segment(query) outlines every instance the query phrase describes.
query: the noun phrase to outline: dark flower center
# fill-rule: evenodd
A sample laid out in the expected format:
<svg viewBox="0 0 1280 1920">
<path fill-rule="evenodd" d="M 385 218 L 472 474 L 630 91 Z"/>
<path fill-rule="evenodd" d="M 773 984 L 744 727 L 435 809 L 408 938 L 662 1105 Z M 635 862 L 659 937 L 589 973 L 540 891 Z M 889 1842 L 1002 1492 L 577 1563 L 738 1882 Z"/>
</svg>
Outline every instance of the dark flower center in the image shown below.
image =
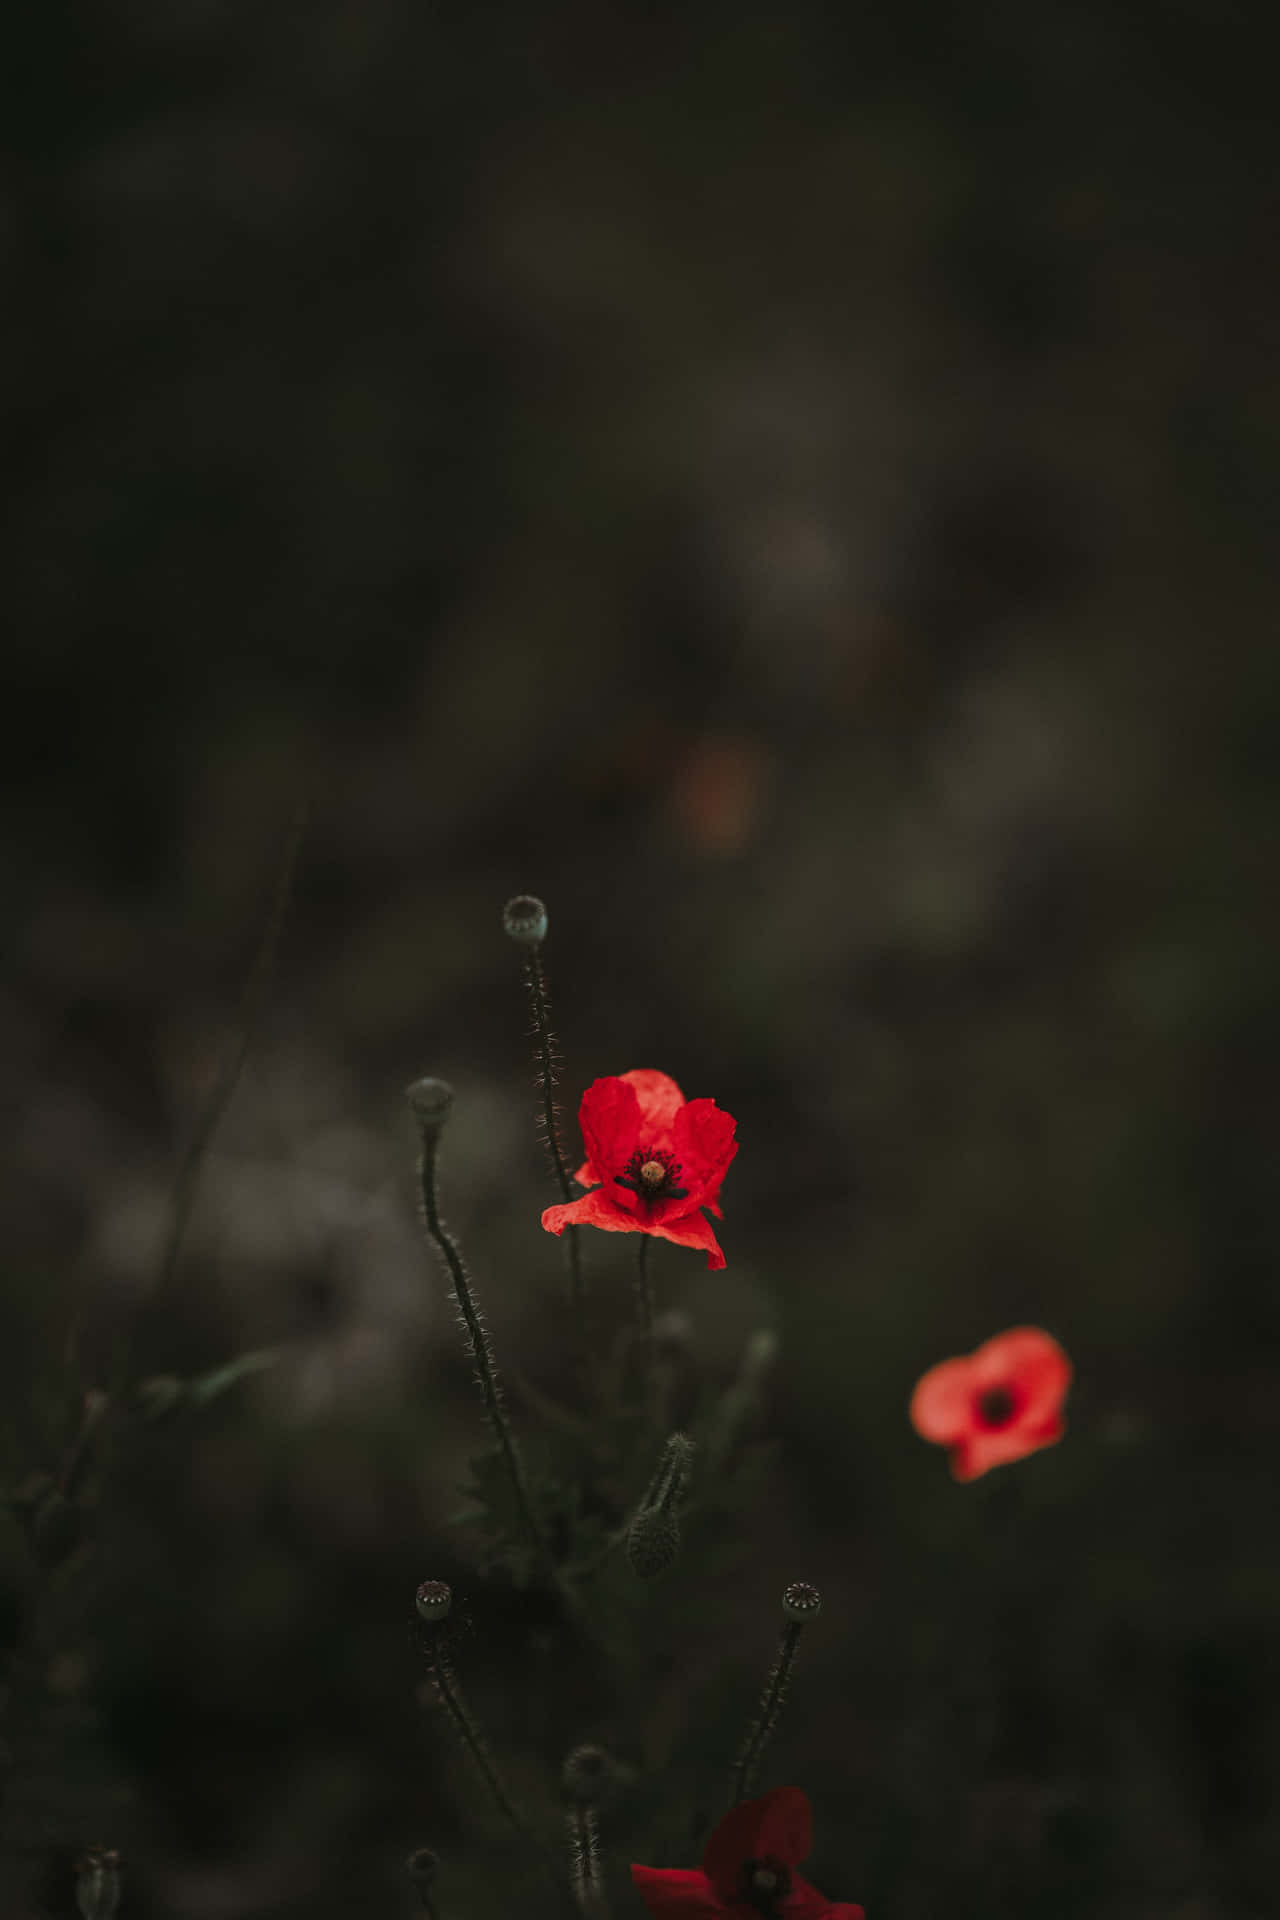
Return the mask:
<svg viewBox="0 0 1280 1920">
<path fill-rule="evenodd" d="M 787 1867 L 774 1856 L 745 1861 L 742 1871 L 741 1882 L 744 1900 L 767 1920 L 779 1920 L 783 1903 L 790 1889 L 791 1876 Z"/>
<path fill-rule="evenodd" d="M 981 1424 L 990 1430 L 1001 1430 L 1012 1423 L 1020 1407 L 1021 1398 L 1012 1388 L 1001 1385 L 987 1389 L 977 1396 L 977 1412 Z"/>
<path fill-rule="evenodd" d="M 650 1204 L 660 1199 L 687 1197 L 687 1189 L 679 1184 L 682 1172 L 681 1166 L 670 1153 L 659 1147 L 633 1151 L 622 1173 L 615 1177 L 616 1183 L 636 1193 L 641 1201 Z"/>
</svg>

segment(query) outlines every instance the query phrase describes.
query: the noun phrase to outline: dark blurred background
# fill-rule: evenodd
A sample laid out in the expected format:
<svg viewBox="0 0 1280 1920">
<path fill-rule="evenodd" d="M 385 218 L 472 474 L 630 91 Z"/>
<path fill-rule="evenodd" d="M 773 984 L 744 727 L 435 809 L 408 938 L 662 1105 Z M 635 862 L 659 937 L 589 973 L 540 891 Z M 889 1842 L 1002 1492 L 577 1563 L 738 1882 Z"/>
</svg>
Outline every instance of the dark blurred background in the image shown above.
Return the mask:
<svg viewBox="0 0 1280 1920">
<path fill-rule="evenodd" d="M 198 1409 L 115 1442 L 85 1480 L 87 1538 L 42 1571 L 16 1518 L 3 1523 L 5 1914 L 75 1913 L 69 1861 L 93 1842 L 125 1851 L 128 1916 L 410 1915 L 402 1856 L 428 1842 L 444 1854 L 443 1920 L 517 1910 L 520 1867 L 438 1719 L 423 1711 L 404 1621 L 416 1581 L 438 1571 L 467 1593 L 473 1628 L 458 1661 L 505 1768 L 533 1794 L 574 1739 L 607 1739 L 640 1782 L 606 1835 L 614 1856 L 678 1865 L 686 1811 L 718 1788 L 772 1648 L 780 1585 L 807 1576 L 826 1593 L 761 1783 L 802 1783 L 816 1804 L 816 1883 L 892 1919 L 1220 1920 L 1275 1911 L 1277 1754 L 1276 845 L 1280 675 L 1269 577 L 1277 448 L 1275 79 L 1252 11 L 1229 0 L 894 8 L 428 5 L 408 0 L 43 0 L 6 37 L 1 192 L 6 814 L 4 1456 L 8 1486 L 66 1463 L 83 1390 L 109 1386 L 128 1329 L 132 1372 L 192 1375 L 265 1345 L 278 1363 Z M 724 1191 L 726 1272 L 659 1246 L 658 1304 L 688 1312 L 688 1378 L 723 1387 L 757 1328 L 781 1342 L 758 1429 L 777 1440 L 728 1574 L 688 1553 L 651 1602 L 644 1677 L 620 1696 L 568 1659 L 555 1615 L 469 1570 L 453 1489 L 483 1433 L 442 1283 L 418 1236 L 404 1082 L 430 1070 L 458 1088 L 442 1174 L 499 1346 L 533 1381 L 566 1394 L 561 1251 L 536 1225 L 555 1193 L 536 1139 L 527 1010 L 499 907 L 522 887 L 546 896 L 567 1123 L 593 1076 L 652 1064 L 735 1114 L 742 1148 Z M 923 1369 L 1022 1320 L 1050 1328 L 1077 1364 L 1065 1443 L 967 1488 L 908 1427 L 905 1402 Z M 282 938 L 245 1069 L 203 1169 L 178 1275 L 154 1293 L 179 1161 L 229 1054 L 292 819 L 310 806 Z M 592 1289 L 626 1302 L 630 1245 L 592 1235 Z"/>
</svg>

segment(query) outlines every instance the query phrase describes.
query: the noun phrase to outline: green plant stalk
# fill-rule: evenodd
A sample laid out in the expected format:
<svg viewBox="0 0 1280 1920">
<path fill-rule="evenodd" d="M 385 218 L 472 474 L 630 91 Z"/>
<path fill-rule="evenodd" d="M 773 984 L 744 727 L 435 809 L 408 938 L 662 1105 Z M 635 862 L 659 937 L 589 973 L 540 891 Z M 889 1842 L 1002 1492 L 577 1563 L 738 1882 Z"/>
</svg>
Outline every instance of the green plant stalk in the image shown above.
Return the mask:
<svg viewBox="0 0 1280 1920">
<path fill-rule="evenodd" d="M 562 1585 L 534 1510 L 518 1448 L 504 1410 L 487 1332 L 481 1319 L 461 1253 L 440 1219 L 436 1187 L 436 1162 L 439 1132 L 424 1128 L 421 1167 L 421 1184 L 426 1227 L 449 1273 L 454 1297 L 463 1319 L 489 1419 L 496 1437 L 529 1538 L 538 1558 L 557 1586 Z"/>
<path fill-rule="evenodd" d="M 470 1755 L 496 1806 L 511 1825 L 532 1845 L 541 1852 L 539 1845 L 497 1771 L 478 1729 L 463 1700 L 447 1656 L 441 1648 L 435 1653 L 430 1672 L 432 1684 L 462 1743 Z"/>
<path fill-rule="evenodd" d="M 781 1632 L 778 1653 L 765 1685 L 756 1716 L 750 1728 L 735 1770 L 733 1796 L 735 1804 L 749 1796 L 763 1750 L 776 1725 L 780 1709 L 785 1698 L 803 1623 L 789 1620 Z"/>
<path fill-rule="evenodd" d="M 568 1204 L 574 1199 L 570 1172 L 559 1133 L 558 1119 L 553 1094 L 555 1075 L 555 1044 L 551 1026 L 549 993 L 539 947 L 534 945 L 525 957 L 525 974 L 534 1016 L 538 1044 L 539 1080 L 543 1104 L 543 1124 L 547 1147 L 563 1199 Z M 568 1247 L 570 1275 L 570 1303 L 576 1312 L 581 1309 L 585 1296 L 578 1229 L 571 1226 L 564 1231 Z"/>
<path fill-rule="evenodd" d="M 588 1806 L 571 1810 L 568 1819 L 572 1865 L 572 1881 L 575 1897 L 582 1914 L 598 1920 L 605 1920 L 608 1910 L 600 1867 L 598 1822 L 595 1808 Z"/>
</svg>

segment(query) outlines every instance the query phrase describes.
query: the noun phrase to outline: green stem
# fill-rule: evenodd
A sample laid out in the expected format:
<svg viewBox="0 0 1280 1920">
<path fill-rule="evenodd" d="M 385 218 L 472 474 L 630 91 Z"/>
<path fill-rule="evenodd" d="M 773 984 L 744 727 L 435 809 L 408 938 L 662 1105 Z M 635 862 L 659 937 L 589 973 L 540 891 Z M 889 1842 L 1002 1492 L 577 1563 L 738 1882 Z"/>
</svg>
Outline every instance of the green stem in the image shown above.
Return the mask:
<svg viewBox="0 0 1280 1920">
<path fill-rule="evenodd" d="M 595 1809 L 590 1806 L 572 1809 L 568 1817 L 572 1865 L 572 1880 L 575 1897 L 583 1915 L 603 1920 L 608 1911 L 600 1867 L 598 1822 Z"/>
<path fill-rule="evenodd" d="M 461 1253 L 440 1219 L 436 1189 L 436 1159 L 439 1135 L 436 1130 L 424 1127 L 421 1181 L 426 1227 L 450 1275 L 454 1297 L 463 1318 L 489 1420 L 493 1428 L 531 1544 L 538 1557 L 557 1585 L 556 1570 L 534 1511 L 516 1441 L 503 1408 L 488 1335 L 480 1315 Z"/>
<path fill-rule="evenodd" d="M 538 1844 L 496 1770 L 481 1736 L 463 1700 L 447 1656 L 440 1649 L 433 1660 L 430 1677 L 441 1702 L 485 1783 L 496 1806 L 515 1829 L 537 1849 Z"/>
<path fill-rule="evenodd" d="M 788 1621 L 781 1634 L 778 1653 L 765 1685 L 755 1720 L 752 1724 L 735 1770 L 733 1796 L 735 1804 L 749 1796 L 764 1747 L 776 1724 L 794 1662 L 795 1653 L 802 1630 L 802 1622 Z"/>
<path fill-rule="evenodd" d="M 574 1199 L 569 1167 L 560 1137 L 558 1119 L 553 1095 L 556 1063 L 554 1037 L 551 1025 L 549 992 L 539 946 L 535 945 L 528 950 L 525 960 L 525 974 L 534 1016 L 538 1044 L 539 1080 L 543 1106 L 542 1118 L 547 1147 L 563 1199 L 568 1204 Z M 570 1266 L 570 1304 L 577 1312 L 585 1300 L 578 1230 L 569 1226 L 565 1231 Z"/>
<path fill-rule="evenodd" d="M 651 1347 L 652 1341 L 654 1313 L 654 1300 L 649 1268 L 650 1234 L 640 1232 L 635 1287 L 638 1329 L 647 1346 Z"/>
</svg>

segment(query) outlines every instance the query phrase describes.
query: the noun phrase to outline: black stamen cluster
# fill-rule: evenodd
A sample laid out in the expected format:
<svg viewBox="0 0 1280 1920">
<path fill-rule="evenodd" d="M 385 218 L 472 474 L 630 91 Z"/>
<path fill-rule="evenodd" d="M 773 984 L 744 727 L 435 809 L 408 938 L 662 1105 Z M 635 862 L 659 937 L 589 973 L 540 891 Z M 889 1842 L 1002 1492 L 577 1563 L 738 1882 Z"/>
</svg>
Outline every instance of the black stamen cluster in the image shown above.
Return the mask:
<svg viewBox="0 0 1280 1920">
<path fill-rule="evenodd" d="M 665 1149 L 638 1149 L 633 1152 L 621 1174 L 615 1176 L 615 1183 L 635 1192 L 639 1198 L 651 1203 L 660 1199 L 688 1197 L 688 1190 L 679 1184 L 682 1174 L 682 1165 Z M 663 1167 L 663 1179 L 659 1185 L 652 1185 L 641 1177 L 641 1169 L 655 1163 Z"/>
<path fill-rule="evenodd" d="M 776 1858 L 769 1856 L 764 1858 L 747 1860 L 742 1870 L 741 1882 L 744 1900 L 767 1920 L 777 1920 L 791 1887 L 791 1876 L 787 1867 Z"/>
</svg>

